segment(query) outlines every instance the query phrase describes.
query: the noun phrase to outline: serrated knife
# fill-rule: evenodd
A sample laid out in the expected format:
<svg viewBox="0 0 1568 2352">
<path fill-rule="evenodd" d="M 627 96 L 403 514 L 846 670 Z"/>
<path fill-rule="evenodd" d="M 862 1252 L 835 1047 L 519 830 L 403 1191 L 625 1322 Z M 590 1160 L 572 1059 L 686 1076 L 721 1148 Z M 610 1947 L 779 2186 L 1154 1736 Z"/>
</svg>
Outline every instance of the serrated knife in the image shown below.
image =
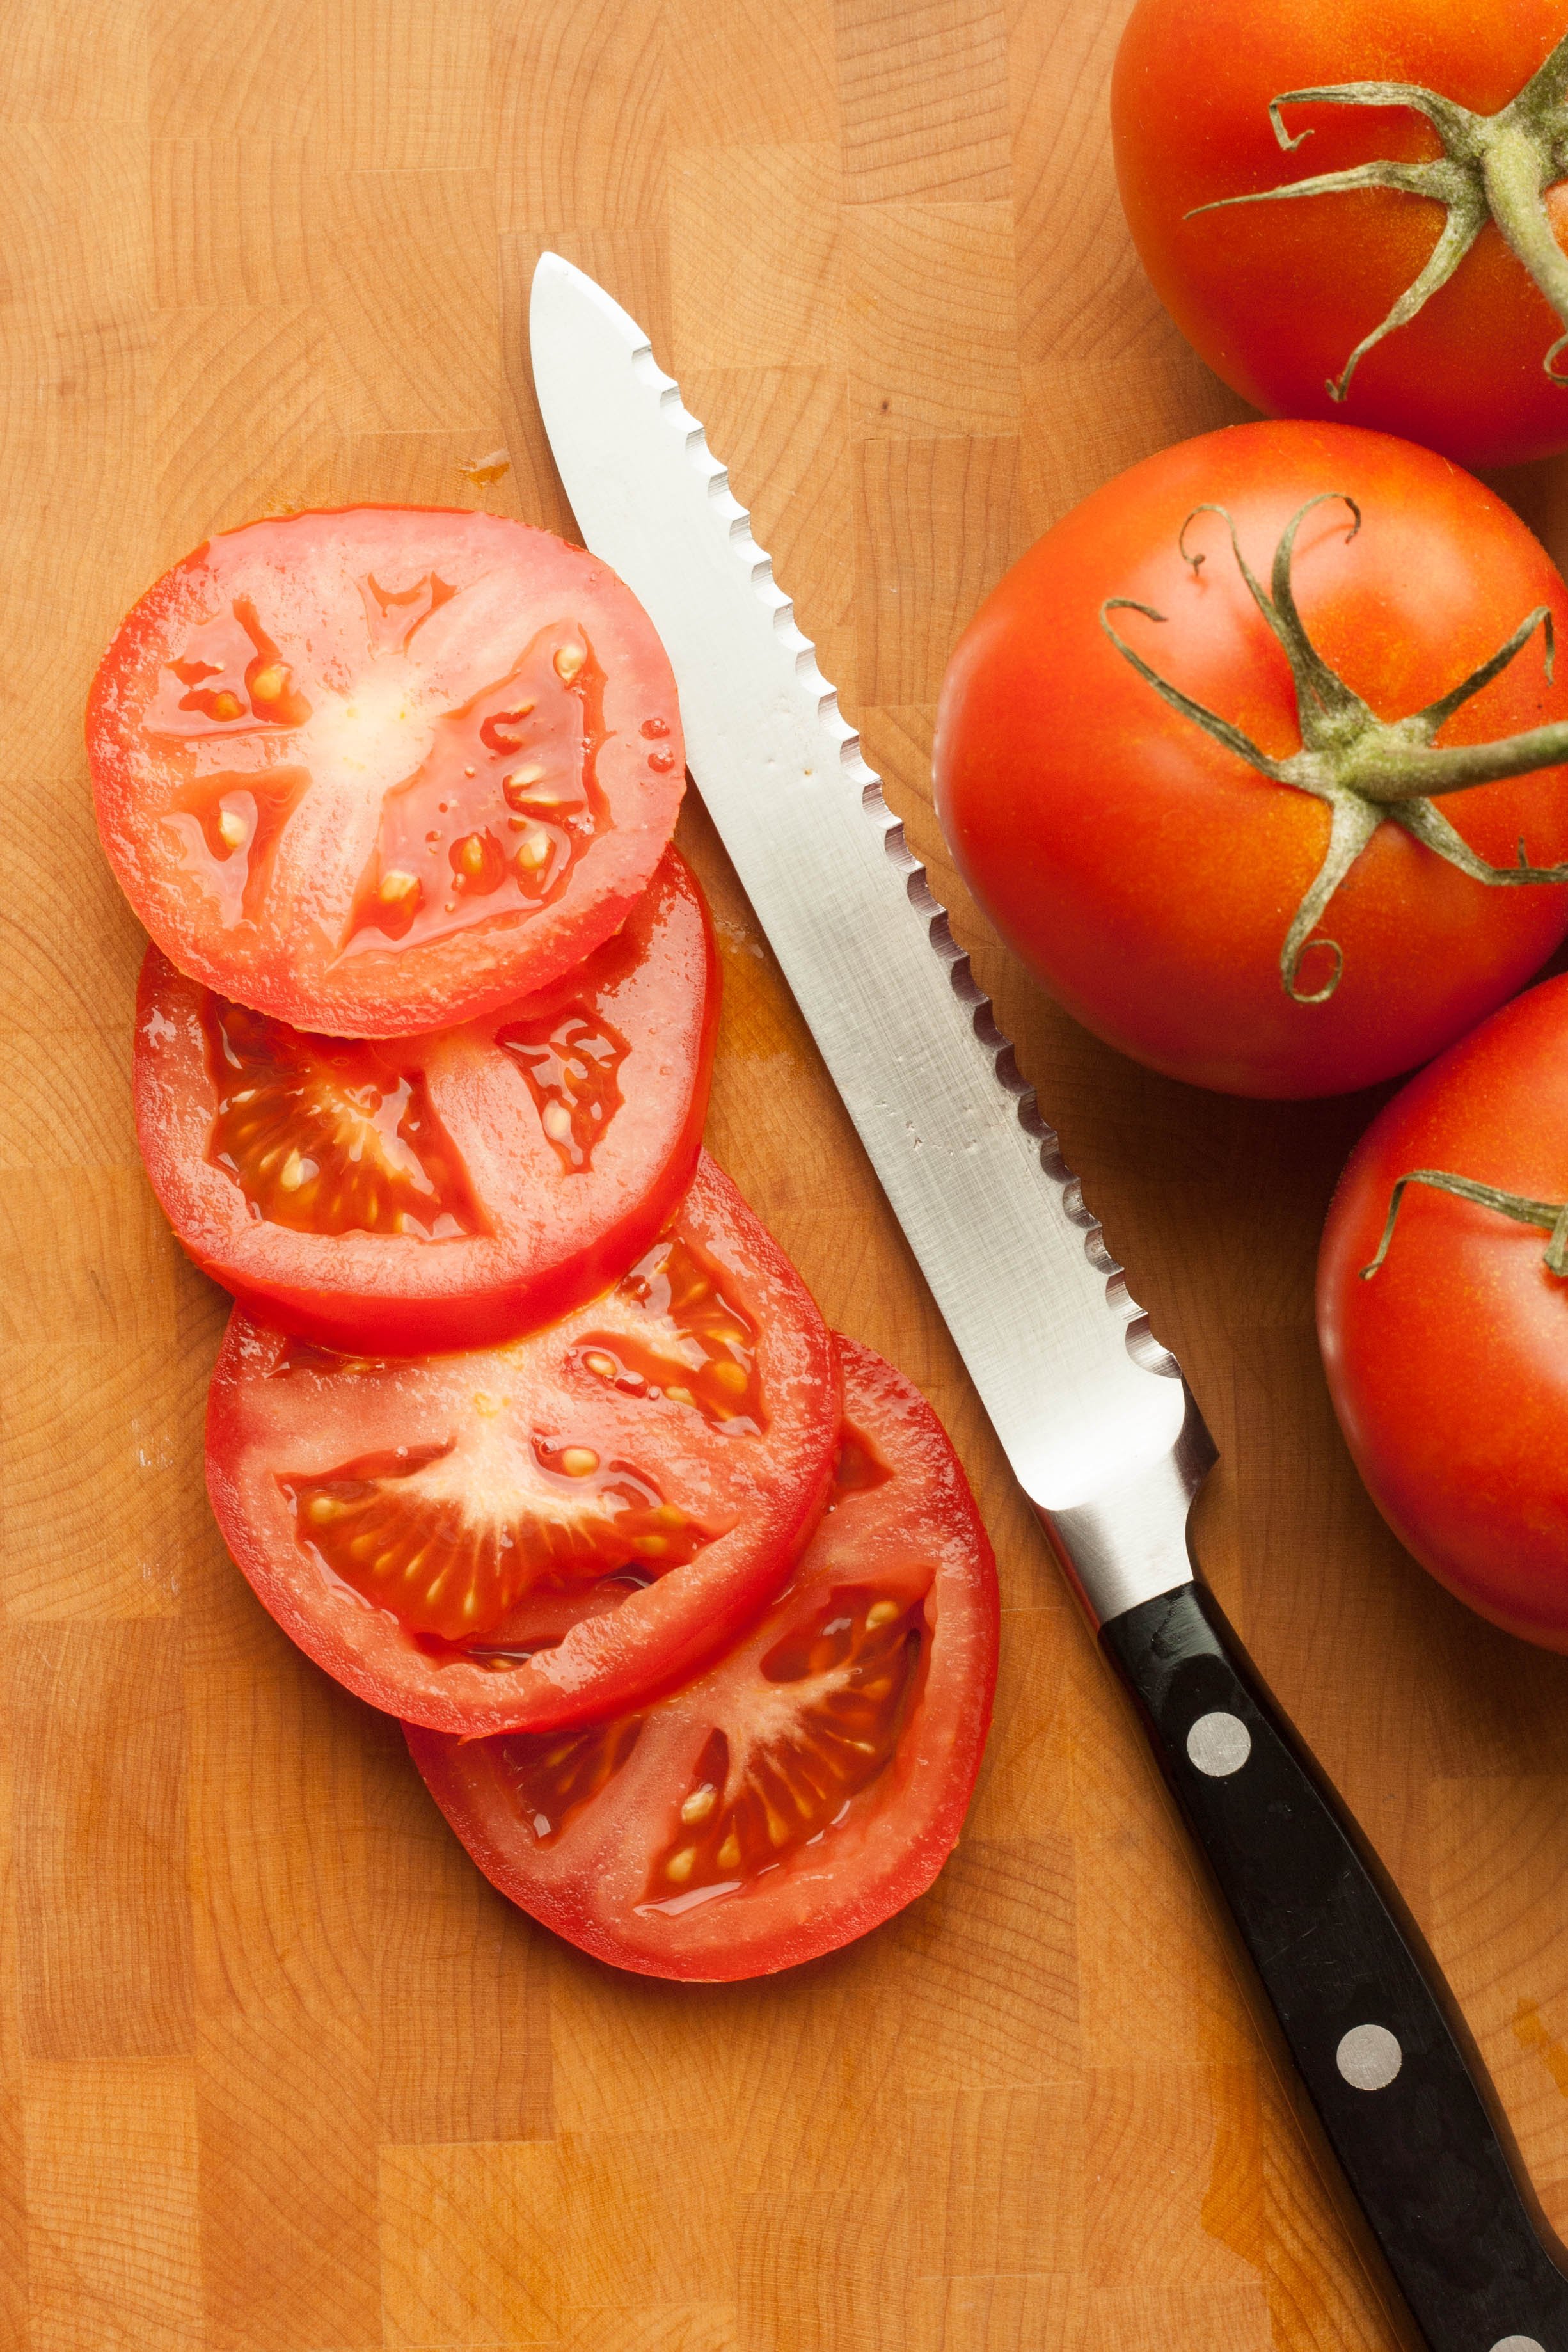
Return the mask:
<svg viewBox="0 0 1568 2352">
<path fill-rule="evenodd" d="M 664 640 L 677 676 L 690 770 L 1030 1504 L 1135 1706 L 1177 1806 L 1197 1844 L 1371 2240 L 1429 2352 L 1568 2352 L 1568 2277 L 1522 2174 L 1489 2079 L 1427 1948 L 1353 1821 L 1272 1698 L 1196 1570 L 1187 1543 L 1188 1511 L 1215 1452 L 1176 1363 L 1153 1339 L 891 813 L 718 460 L 638 325 L 591 278 L 547 252 L 532 281 L 531 339 L 537 397 L 583 541 L 634 590 Z"/>
</svg>

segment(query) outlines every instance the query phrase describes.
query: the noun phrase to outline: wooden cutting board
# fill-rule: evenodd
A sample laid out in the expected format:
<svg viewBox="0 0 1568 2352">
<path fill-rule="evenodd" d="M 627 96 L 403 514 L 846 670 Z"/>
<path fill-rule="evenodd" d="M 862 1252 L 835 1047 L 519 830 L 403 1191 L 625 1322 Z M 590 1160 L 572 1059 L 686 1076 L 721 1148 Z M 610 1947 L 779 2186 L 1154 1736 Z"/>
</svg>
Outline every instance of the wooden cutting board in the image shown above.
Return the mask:
<svg viewBox="0 0 1568 2352">
<path fill-rule="evenodd" d="M 682 824 L 719 919 L 727 993 L 709 1139 L 841 1326 L 888 1353 L 926 1389 L 961 1447 L 998 1544 L 1007 1614 L 998 1722 L 967 1837 L 932 1895 L 861 1946 L 772 1983 L 700 1990 L 622 1979 L 538 1932 L 482 1884 L 425 1801 L 395 1731 L 295 1656 L 225 1558 L 202 1496 L 202 1402 L 225 1304 L 180 1257 L 139 1172 L 127 1092 L 138 931 L 96 852 L 79 730 L 89 677 L 122 608 L 206 532 L 273 508 L 369 499 L 486 505 L 570 530 L 530 399 L 525 296 L 543 244 L 594 271 L 643 319 L 723 455 L 967 941 L 1160 1337 L 1178 1350 L 1222 1445 L 1202 1546 L 1225 1606 L 1404 1885 L 1479 2032 L 1549 2210 L 1568 2224 L 1568 1668 L 1471 1621 L 1399 1552 L 1359 1490 L 1325 1403 L 1309 1316 L 1314 1243 L 1334 1172 L 1374 1104 L 1236 1104 L 1150 1077 L 1074 1030 L 995 947 L 947 870 L 927 805 L 932 709 L 947 649 L 987 586 L 1065 506 L 1145 452 L 1242 413 L 1177 341 L 1132 257 L 1108 163 L 1104 98 L 1121 0 L 11 0 L 0 42 L 0 676 L 4 1556 L 7 1896 L 0 1920 L 0 2345 L 5 2352 L 1361 2352 L 1393 2341 L 1305 2156 L 1126 1715 L 1052 1570 L 699 806 Z M 1562 547 L 1568 471 L 1508 485 Z"/>
</svg>

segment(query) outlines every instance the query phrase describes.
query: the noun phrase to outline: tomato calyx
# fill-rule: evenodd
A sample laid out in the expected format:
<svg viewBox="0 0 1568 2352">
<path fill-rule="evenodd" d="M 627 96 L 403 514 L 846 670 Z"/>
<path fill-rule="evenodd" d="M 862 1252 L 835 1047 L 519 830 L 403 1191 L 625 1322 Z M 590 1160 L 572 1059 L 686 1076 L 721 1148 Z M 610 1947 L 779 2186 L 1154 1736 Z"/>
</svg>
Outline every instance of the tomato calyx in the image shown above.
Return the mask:
<svg viewBox="0 0 1568 2352">
<path fill-rule="evenodd" d="M 1543 199 L 1568 163 L 1568 38 L 1566 35 L 1531 79 L 1497 113 L 1481 114 L 1420 85 L 1369 80 L 1287 91 L 1271 100 L 1268 112 L 1281 149 L 1292 153 L 1312 133 L 1310 129 L 1292 136 L 1286 130 L 1281 109 L 1299 103 L 1410 108 L 1428 120 L 1443 146 L 1442 157 L 1416 163 L 1385 159 L 1269 189 L 1251 191 L 1195 207 L 1185 217 L 1239 205 L 1381 186 L 1434 201 L 1444 206 L 1444 228 L 1427 263 L 1384 318 L 1353 350 L 1339 377 L 1327 382 L 1328 395 L 1343 403 L 1360 361 L 1389 334 L 1409 322 L 1452 277 L 1490 218 L 1565 328 L 1543 357 L 1542 368 L 1551 383 L 1568 390 L 1568 378 L 1555 364 L 1568 344 L 1568 259 L 1558 244 Z"/>
<path fill-rule="evenodd" d="M 1419 1183 L 1490 1209 L 1515 1222 L 1550 1232 L 1550 1239 L 1542 1258 L 1546 1267 L 1554 1276 L 1568 1277 L 1568 1204 L 1538 1201 L 1444 1171 L 1419 1169 L 1407 1171 L 1394 1185 L 1383 1234 L 1372 1262 L 1360 1269 L 1362 1280 L 1372 1278 L 1382 1267 L 1388 1254 L 1404 1193 L 1410 1183 Z"/>
<path fill-rule="evenodd" d="M 1385 722 L 1331 667 L 1312 643 L 1294 598 L 1290 574 L 1297 535 L 1303 520 L 1319 506 L 1343 500 L 1354 518 L 1345 540 L 1354 540 L 1362 526 L 1361 507 L 1348 493 L 1328 491 L 1309 499 L 1292 518 L 1276 546 L 1268 592 L 1245 560 L 1232 516 L 1222 505 L 1205 503 L 1191 509 L 1177 538 L 1180 553 L 1197 579 L 1207 557 L 1187 550 L 1187 533 L 1197 516 L 1213 513 L 1228 526 L 1234 558 L 1251 597 L 1291 665 L 1302 748 L 1283 760 L 1270 757 L 1240 729 L 1166 680 L 1121 635 L 1107 616 L 1124 609 L 1162 625 L 1167 616 L 1136 598 L 1110 597 L 1100 607 L 1101 625 L 1119 654 L 1171 706 L 1269 779 L 1312 794 L 1330 804 L 1332 827 L 1322 866 L 1289 926 L 1281 954 L 1281 984 L 1292 1001 L 1308 1005 L 1326 1001 L 1339 985 L 1343 958 L 1338 941 L 1312 934 L 1335 892 L 1382 823 L 1390 820 L 1469 877 L 1489 885 L 1559 885 L 1568 881 L 1568 866 L 1530 866 L 1521 840 L 1515 866 L 1494 866 L 1479 857 L 1434 803 L 1434 797 L 1568 761 L 1568 722 L 1558 722 L 1486 743 L 1437 746 L 1441 726 L 1510 665 L 1540 626 L 1547 679 L 1554 674 L 1555 634 L 1550 608 L 1537 605 L 1497 652 L 1442 697 L 1406 718 Z M 1333 960 L 1328 979 L 1315 990 L 1299 986 L 1299 968 L 1309 946 L 1324 948 Z"/>
</svg>

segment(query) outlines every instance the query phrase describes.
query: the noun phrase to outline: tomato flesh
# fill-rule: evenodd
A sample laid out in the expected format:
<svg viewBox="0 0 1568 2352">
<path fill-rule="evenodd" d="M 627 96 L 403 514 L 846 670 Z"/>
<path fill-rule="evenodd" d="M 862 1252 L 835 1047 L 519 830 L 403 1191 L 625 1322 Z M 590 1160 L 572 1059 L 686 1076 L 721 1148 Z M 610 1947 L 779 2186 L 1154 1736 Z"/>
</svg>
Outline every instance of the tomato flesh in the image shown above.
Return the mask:
<svg viewBox="0 0 1568 2352">
<path fill-rule="evenodd" d="M 706 1157 L 655 1256 L 686 1270 L 684 1285 L 635 1270 L 611 1291 L 528 1338 L 482 1350 L 403 1360 L 346 1356 L 264 1328 L 236 1308 L 214 1379 L 208 1422 L 208 1488 L 229 1548 L 267 1606 L 306 1652 L 371 1703 L 455 1733 L 571 1724 L 682 1679 L 723 1646 L 775 1591 L 822 1507 L 831 1475 L 840 1409 L 839 1379 L 828 1336 L 799 1278 L 720 1171 Z M 728 1328 L 745 1330 L 751 1414 L 704 1408 L 703 1370 L 739 1360 L 733 1339 L 710 1359 L 715 1295 L 722 1293 Z M 612 1343 L 622 1360 L 676 1369 L 685 1378 L 630 1387 L 595 1371 L 591 1360 Z"/>
<path fill-rule="evenodd" d="M 929 1646 L 921 1605 L 872 1588 L 851 1588 L 823 1597 L 814 1623 L 795 1625 L 758 1666 L 763 1680 L 779 1686 L 777 1726 L 762 1712 L 738 1755 L 725 1731 L 714 1732 L 680 1808 L 680 1827 L 653 1864 L 644 1900 L 658 1901 L 756 1880 L 758 1874 L 821 1838 L 841 1818 L 850 1801 L 883 1772 L 896 1751 L 906 1706 Z"/>
<path fill-rule="evenodd" d="M 628 1040 L 608 1023 L 574 1005 L 566 1012 L 509 1021 L 496 1031 L 496 1043 L 517 1059 L 546 1136 L 567 1173 L 578 1173 L 591 1166 L 593 1153 L 624 1099 L 618 1074 L 631 1049 Z"/>
<path fill-rule="evenodd" d="M 700 1146 L 717 1013 L 716 965 L 705 908 L 695 882 L 673 849 L 620 933 L 551 987 L 459 1029 L 402 1040 L 349 1041 L 300 1031 L 199 988 L 151 949 L 142 971 L 134 1076 L 139 1135 L 152 1182 L 180 1239 L 197 1262 L 265 1318 L 329 1346 L 413 1354 L 508 1337 L 563 1314 L 649 1250 L 690 1179 Z"/>
<path fill-rule="evenodd" d="M 206 1158 L 232 1176 L 255 1216 L 298 1232 L 323 1234 L 381 1230 L 434 1239 L 483 1232 L 485 1227 L 461 1161 L 433 1112 L 423 1071 L 401 1071 L 372 1044 L 313 1037 L 206 992 L 200 1008 L 216 1105 Z"/>
<path fill-rule="evenodd" d="M 298 1027 L 355 1036 L 393 1037 L 471 1019 L 549 982 L 615 931 L 652 874 L 673 828 L 685 776 L 674 680 L 652 626 L 630 593 L 597 560 L 538 530 L 497 517 L 436 509 L 360 508 L 259 521 L 207 542 L 158 583 L 125 619 L 94 681 L 88 728 L 99 827 L 110 859 L 135 909 L 174 966 L 223 993 Z"/>
<path fill-rule="evenodd" d="M 744 1306 L 726 1294 L 724 1273 L 686 1239 L 674 1234 L 663 1238 L 625 1276 L 617 1293 L 645 1309 L 660 1337 L 655 1342 L 636 1328 L 591 1334 L 581 1355 L 586 1370 L 623 1395 L 663 1397 L 699 1412 L 707 1422 L 735 1434 L 758 1433 L 767 1425 L 756 1355 L 757 1329 Z"/>
<path fill-rule="evenodd" d="M 405 1725 L 410 1748 L 438 1803 L 482 1869 L 514 1901 L 583 1948 L 622 1967 L 655 1975 L 723 1979 L 767 1972 L 837 1948 L 925 1891 L 956 1838 L 978 1769 L 994 1686 L 998 1612 L 994 1562 L 960 1468 L 936 1418 L 906 1381 L 865 1349 L 840 1339 L 845 1412 L 831 1505 L 786 1591 L 697 1681 L 632 1713 L 612 1711 L 563 1737 L 511 1734 L 464 1744 Z"/>
</svg>

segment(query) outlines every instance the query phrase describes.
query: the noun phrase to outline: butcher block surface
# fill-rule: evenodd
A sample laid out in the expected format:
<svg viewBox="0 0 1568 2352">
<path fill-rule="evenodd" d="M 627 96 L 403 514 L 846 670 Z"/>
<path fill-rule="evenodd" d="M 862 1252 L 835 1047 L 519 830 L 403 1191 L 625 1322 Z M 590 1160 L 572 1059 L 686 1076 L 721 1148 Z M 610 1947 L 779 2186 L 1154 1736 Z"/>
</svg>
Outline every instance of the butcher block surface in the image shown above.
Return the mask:
<svg viewBox="0 0 1568 2352">
<path fill-rule="evenodd" d="M 530 270 L 547 245 L 599 276 L 647 327 L 732 475 L 974 958 L 1158 1335 L 1179 1353 L 1221 1446 L 1201 1549 L 1226 1609 L 1405 1889 L 1479 2036 L 1549 2213 L 1568 2224 L 1568 1667 L 1471 1620 L 1401 1553 L 1362 1494 L 1329 1413 L 1310 1321 L 1312 1255 L 1330 1187 L 1374 1100 L 1272 1108 L 1212 1098 L 1135 1069 L 1071 1025 L 996 947 L 946 867 L 928 805 L 932 709 L 953 638 L 1008 562 L 1081 495 L 1159 446 L 1242 415 L 1168 326 L 1132 255 L 1109 169 L 1105 85 L 1123 7 L 1111 0 L 11 0 L 0 35 L 0 1013 L 5 1900 L 0 1924 L 0 2332 L 2 2352 L 1385 2352 L 1395 2340 L 1299 2136 L 1130 1719 L 1052 1568 L 699 804 L 680 832 L 714 899 L 727 991 L 708 1141 L 800 1265 L 831 1321 L 889 1354 L 930 1396 L 961 1449 L 998 1547 L 1005 1612 L 997 1722 L 967 1832 L 932 1894 L 855 1948 L 773 1981 L 698 1990 L 622 1978 L 538 1931 L 481 1882 L 423 1793 L 397 1731 L 295 1655 L 225 1558 L 202 1493 L 202 1407 L 226 1301 L 182 1259 L 139 1171 L 128 1091 L 139 930 L 96 849 L 79 717 L 93 667 L 123 607 L 205 534 L 262 512 L 370 499 L 482 506 L 571 530 L 532 404 L 525 329 Z M 1568 544 L 1568 475 L 1541 467 L 1503 485 L 1546 536 Z"/>
</svg>

